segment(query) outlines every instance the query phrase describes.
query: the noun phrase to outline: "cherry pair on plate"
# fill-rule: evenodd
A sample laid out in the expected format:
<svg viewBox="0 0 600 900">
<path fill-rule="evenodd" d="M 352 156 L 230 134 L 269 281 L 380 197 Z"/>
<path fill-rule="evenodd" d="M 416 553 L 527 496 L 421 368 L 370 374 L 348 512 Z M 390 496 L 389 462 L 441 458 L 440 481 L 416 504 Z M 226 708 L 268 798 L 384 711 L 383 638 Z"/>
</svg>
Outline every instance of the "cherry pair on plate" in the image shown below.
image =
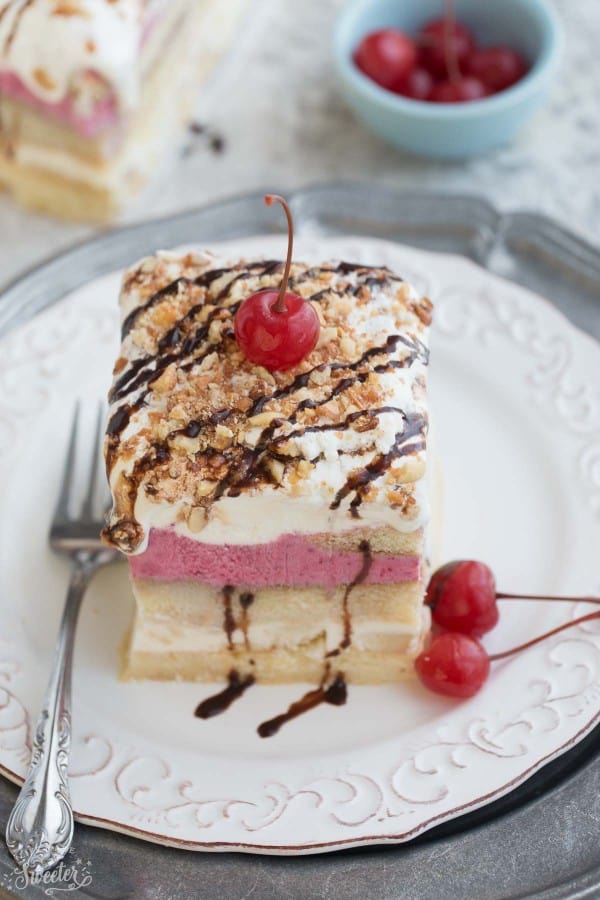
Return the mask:
<svg viewBox="0 0 600 900">
<path fill-rule="evenodd" d="M 433 623 L 441 632 L 434 635 L 429 645 L 415 660 L 415 670 L 422 683 L 433 692 L 466 699 L 476 694 L 487 680 L 490 670 L 490 663 L 505 658 L 534 645 L 549 637 L 575 625 L 600 618 L 600 611 L 582 616 L 509 650 L 490 656 L 478 639 L 493 628 L 499 620 L 498 600 L 562 601 L 600 603 L 600 599 L 589 597 L 546 597 L 538 595 L 520 595 L 497 592 L 493 573 L 487 565 L 479 561 L 466 560 L 449 563 L 436 571 L 429 582 L 425 602 L 431 608 Z"/>
</svg>

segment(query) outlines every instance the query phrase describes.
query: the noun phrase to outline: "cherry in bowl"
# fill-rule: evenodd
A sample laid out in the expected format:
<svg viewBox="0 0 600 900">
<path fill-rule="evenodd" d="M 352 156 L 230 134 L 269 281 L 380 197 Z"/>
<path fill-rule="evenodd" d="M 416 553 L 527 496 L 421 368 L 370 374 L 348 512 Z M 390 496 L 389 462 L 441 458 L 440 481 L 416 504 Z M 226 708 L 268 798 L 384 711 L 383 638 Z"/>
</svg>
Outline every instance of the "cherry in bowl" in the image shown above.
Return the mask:
<svg viewBox="0 0 600 900">
<path fill-rule="evenodd" d="M 487 4 L 479 0 L 461 0 L 456 4 L 458 21 L 469 29 L 478 48 L 504 46 L 522 55 L 528 67 L 527 73 L 509 88 L 492 94 L 484 79 L 470 71 L 467 61 L 459 62 L 459 72 L 445 79 L 476 78 L 486 86 L 485 96 L 467 101 L 431 101 L 430 90 L 443 79 L 425 68 L 417 36 L 429 20 L 439 18 L 443 11 L 443 0 L 347 0 L 341 7 L 335 26 L 333 44 L 334 64 L 345 100 L 366 128 L 392 146 L 415 155 L 437 159 L 458 160 L 482 154 L 507 145 L 531 119 L 546 97 L 557 73 L 563 45 L 563 26 L 551 3 L 537 0 L 506 0 Z M 361 40 L 371 33 L 388 28 L 399 30 L 417 45 L 417 58 L 414 71 L 386 89 L 369 77 L 357 66 L 354 57 Z M 351 143 L 361 138 L 349 123 L 348 139 Z"/>
<path fill-rule="evenodd" d="M 354 60 L 359 69 L 368 77 L 376 83 L 385 88 L 393 90 L 404 81 L 414 68 L 417 60 L 417 49 L 412 39 L 399 29 L 387 28 L 370 33 L 360 43 L 356 49 L 354 56 Z"/>
<path fill-rule="evenodd" d="M 479 41 L 467 23 L 457 18 L 454 13 L 454 4 L 447 0 L 445 15 L 425 22 L 418 30 L 409 33 L 396 27 L 381 28 L 365 34 L 354 49 L 353 60 L 358 69 L 375 84 L 391 92 L 419 101 L 439 103 L 460 103 L 483 99 L 513 86 L 527 74 L 528 66 L 524 56 L 516 49 L 507 45 L 487 46 Z"/>
<path fill-rule="evenodd" d="M 416 39 L 420 52 L 419 59 L 421 64 L 436 78 L 442 81 L 457 76 L 463 71 L 467 59 L 476 46 L 476 42 L 473 34 L 467 25 L 458 21 L 452 15 L 430 21 L 418 33 Z"/>
<path fill-rule="evenodd" d="M 528 70 L 528 65 L 522 54 L 511 48 L 503 46 L 496 47 L 481 47 L 473 49 L 466 58 L 464 70 L 466 75 L 479 80 L 489 94 L 501 92 L 511 87 L 520 81 L 526 74 Z"/>
</svg>

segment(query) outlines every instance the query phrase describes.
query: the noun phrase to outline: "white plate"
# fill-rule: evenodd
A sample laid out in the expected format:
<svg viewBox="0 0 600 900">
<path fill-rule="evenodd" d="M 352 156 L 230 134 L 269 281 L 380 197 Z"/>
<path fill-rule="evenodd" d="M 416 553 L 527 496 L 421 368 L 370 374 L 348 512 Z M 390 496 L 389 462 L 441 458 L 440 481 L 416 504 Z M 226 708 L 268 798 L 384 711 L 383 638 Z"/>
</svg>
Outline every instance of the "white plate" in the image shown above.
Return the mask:
<svg viewBox="0 0 600 900">
<path fill-rule="evenodd" d="M 206 722 L 193 717 L 193 710 L 211 687 L 189 684 L 118 683 L 118 651 L 132 608 L 125 564 L 101 573 L 86 598 L 78 633 L 74 677 L 74 745 L 71 771 L 73 803 L 79 819 L 162 843 L 198 849 L 233 849 L 292 854 L 410 839 L 428 828 L 502 796 L 583 737 L 596 724 L 600 710 L 600 624 L 577 627 L 498 665 L 479 696 L 460 703 L 428 693 L 416 683 L 379 687 L 352 687 L 345 708 L 322 707 L 289 724 L 275 737 L 265 741 L 255 734 L 258 723 L 280 712 L 303 692 L 302 686 L 253 688 L 224 715 Z M 297 241 L 297 259 L 342 258 L 392 266 L 436 301 L 431 370 L 431 409 L 445 480 L 443 558 L 470 557 L 490 562 L 504 591 L 587 594 L 600 592 L 598 564 L 600 504 L 600 346 L 569 325 L 547 302 L 458 258 L 431 254 L 369 239 L 306 239 Z M 0 765 L 8 777 L 19 781 L 26 769 L 31 733 L 49 669 L 67 574 L 65 562 L 47 551 L 46 536 L 75 398 L 89 400 L 90 431 L 96 399 L 105 394 L 117 347 L 117 273 L 91 283 L 8 336 L 0 345 Z M 506 603 L 500 625 L 484 640 L 491 652 L 510 647 L 583 611 L 583 605 Z M 281 237 L 230 243 L 231 252 L 282 254 Z"/>
</svg>

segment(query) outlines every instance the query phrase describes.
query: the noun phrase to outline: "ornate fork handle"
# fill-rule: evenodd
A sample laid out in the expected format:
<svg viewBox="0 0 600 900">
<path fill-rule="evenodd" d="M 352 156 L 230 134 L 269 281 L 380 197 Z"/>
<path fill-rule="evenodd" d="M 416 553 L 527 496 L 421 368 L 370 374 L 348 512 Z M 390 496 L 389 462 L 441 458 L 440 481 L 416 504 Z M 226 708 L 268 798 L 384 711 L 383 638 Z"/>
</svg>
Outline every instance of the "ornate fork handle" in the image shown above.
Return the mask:
<svg viewBox="0 0 600 900">
<path fill-rule="evenodd" d="M 73 817 L 68 780 L 68 771 L 71 743 L 71 684 L 74 638 L 81 601 L 91 578 L 95 571 L 112 557 L 112 552 L 79 552 L 73 555 L 73 567 L 59 632 L 52 670 L 43 705 L 36 727 L 30 765 L 23 785 L 7 824 L 6 839 L 8 848 L 19 865 L 28 872 L 43 873 L 59 862 L 69 850 L 73 836 Z"/>
</svg>

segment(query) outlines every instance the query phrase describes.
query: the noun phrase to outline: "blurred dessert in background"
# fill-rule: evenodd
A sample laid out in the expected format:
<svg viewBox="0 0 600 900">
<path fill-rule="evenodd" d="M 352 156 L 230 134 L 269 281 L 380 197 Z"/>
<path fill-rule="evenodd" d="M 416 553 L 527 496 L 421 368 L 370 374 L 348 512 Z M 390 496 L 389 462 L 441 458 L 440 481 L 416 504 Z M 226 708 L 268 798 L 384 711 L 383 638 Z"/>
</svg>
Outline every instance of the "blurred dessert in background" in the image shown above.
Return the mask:
<svg viewBox="0 0 600 900">
<path fill-rule="evenodd" d="M 197 87 L 203 82 L 227 44 L 243 7 L 243 0 L 103 0 L 10 0 L 0 4 L 0 182 L 25 206 L 66 219 L 99 222 L 109 221 L 148 183 L 168 148 L 175 144 L 184 122 L 189 118 Z"/>
</svg>

